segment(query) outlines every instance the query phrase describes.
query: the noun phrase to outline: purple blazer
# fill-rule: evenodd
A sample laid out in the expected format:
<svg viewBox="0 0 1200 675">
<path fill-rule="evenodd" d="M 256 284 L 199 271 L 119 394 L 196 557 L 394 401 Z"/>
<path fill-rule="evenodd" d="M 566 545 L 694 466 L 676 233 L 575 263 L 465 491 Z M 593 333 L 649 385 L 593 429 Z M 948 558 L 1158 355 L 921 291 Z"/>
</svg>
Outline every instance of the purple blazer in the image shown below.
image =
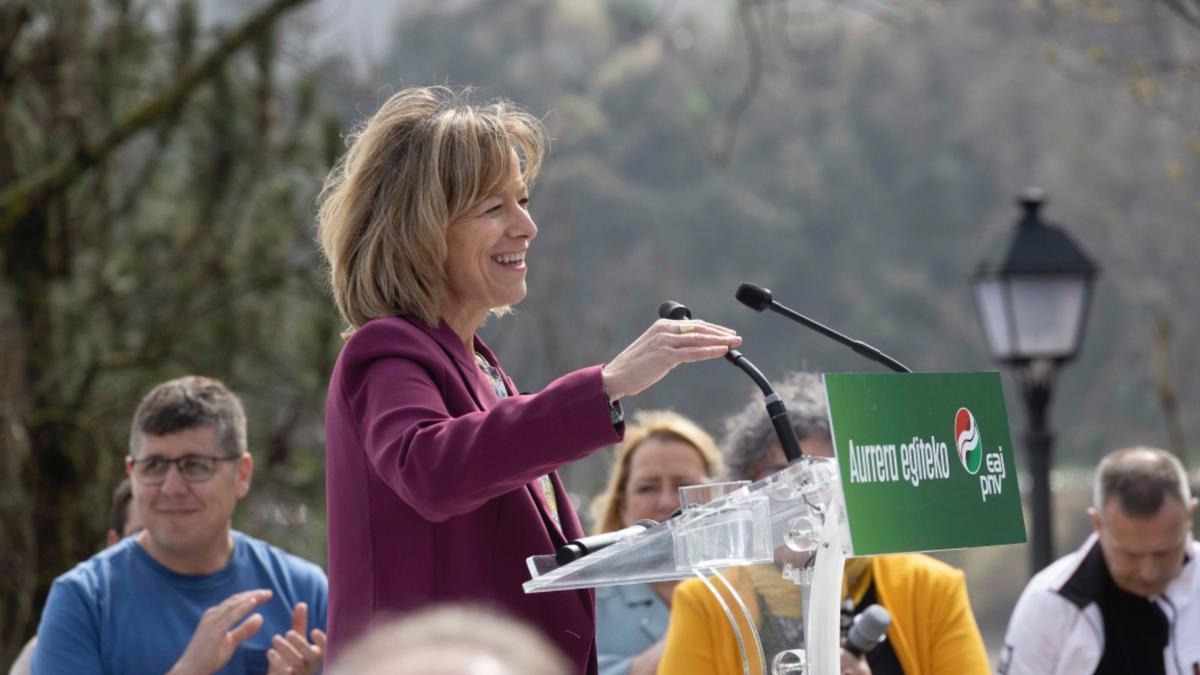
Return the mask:
<svg viewBox="0 0 1200 675">
<path fill-rule="evenodd" d="M 331 659 L 376 619 L 440 602 L 471 602 L 494 606 L 537 626 L 582 672 L 596 673 L 594 594 L 590 591 L 566 591 L 526 595 L 520 585 L 530 577 L 524 560 L 530 555 L 551 553 L 566 541 L 584 534 L 555 468 L 620 440 L 624 426 L 613 427 L 598 365 L 567 374 L 534 395 L 520 395 L 505 374 L 511 398 L 500 399 L 459 338 L 444 321 L 433 331 L 415 318 L 379 318 L 364 324 L 345 344 L 333 372 L 327 398 L 326 440 L 329 564 L 328 645 Z M 536 479 L 550 473 L 562 526 L 555 525 Z M 476 349 L 496 366 L 494 354 L 476 336 Z"/>
</svg>

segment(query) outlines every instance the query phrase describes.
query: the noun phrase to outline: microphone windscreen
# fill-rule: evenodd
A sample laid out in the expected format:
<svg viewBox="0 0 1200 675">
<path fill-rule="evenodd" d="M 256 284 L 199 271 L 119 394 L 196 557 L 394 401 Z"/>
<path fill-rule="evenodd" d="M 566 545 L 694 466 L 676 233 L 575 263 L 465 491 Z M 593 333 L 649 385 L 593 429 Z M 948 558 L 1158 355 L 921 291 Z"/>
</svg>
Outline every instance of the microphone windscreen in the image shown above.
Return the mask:
<svg viewBox="0 0 1200 675">
<path fill-rule="evenodd" d="M 889 611 L 879 604 L 872 604 L 855 618 L 846 639 L 846 647 L 851 651 L 858 654 L 866 653 L 883 641 L 892 620 Z"/>
<path fill-rule="evenodd" d="M 772 294 L 770 290 L 753 284 L 745 283 L 741 283 L 737 290 L 735 296 L 738 301 L 756 311 L 763 311 L 770 307 L 773 299 Z"/>
<path fill-rule="evenodd" d="M 691 313 L 687 307 L 675 301 L 666 301 L 659 306 L 659 317 L 667 319 L 676 320 L 691 319 Z"/>
</svg>

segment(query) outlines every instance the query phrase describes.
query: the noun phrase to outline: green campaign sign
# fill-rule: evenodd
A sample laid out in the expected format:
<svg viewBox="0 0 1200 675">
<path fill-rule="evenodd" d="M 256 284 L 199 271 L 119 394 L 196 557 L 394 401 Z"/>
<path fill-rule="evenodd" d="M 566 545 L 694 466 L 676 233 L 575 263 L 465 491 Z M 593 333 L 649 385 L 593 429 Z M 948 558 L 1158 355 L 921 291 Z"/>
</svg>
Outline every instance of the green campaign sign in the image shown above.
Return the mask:
<svg viewBox="0 0 1200 675">
<path fill-rule="evenodd" d="M 1011 441 L 999 373 L 825 374 L 831 428 L 839 464 L 854 555 L 959 548 L 1026 542 L 1026 537 Z"/>
</svg>

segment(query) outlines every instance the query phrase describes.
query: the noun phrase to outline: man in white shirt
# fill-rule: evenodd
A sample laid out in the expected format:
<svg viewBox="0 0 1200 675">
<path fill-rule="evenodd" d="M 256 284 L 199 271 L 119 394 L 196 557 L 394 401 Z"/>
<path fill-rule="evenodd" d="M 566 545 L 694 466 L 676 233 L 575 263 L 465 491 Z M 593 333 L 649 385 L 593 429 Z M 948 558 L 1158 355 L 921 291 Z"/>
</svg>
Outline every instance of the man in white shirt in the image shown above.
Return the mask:
<svg viewBox="0 0 1200 675">
<path fill-rule="evenodd" d="M 1116 451 L 1104 457 L 1096 472 L 1093 506 L 1088 510 L 1095 531 L 1081 547 L 1035 575 L 1022 594 L 1011 617 L 998 673 L 1009 675 L 1095 673 L 1135 673 L 1151 675 L 1192 675 L 1200 670 L 1200 545 L 1191 536 L 1196 507 L 1182 463 L 1167 451 L 1143 447 Z"/>
</svg>

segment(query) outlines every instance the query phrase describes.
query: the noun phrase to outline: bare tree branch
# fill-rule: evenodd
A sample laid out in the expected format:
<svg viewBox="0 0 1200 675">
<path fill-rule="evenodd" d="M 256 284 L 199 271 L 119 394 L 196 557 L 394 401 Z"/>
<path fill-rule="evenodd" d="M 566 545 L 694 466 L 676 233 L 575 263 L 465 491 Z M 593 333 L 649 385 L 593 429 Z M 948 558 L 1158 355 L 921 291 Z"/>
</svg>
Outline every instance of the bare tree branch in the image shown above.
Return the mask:
<svg viewBox="0 0 1200 675">
<path fill-rule="evenodd" d="M 753 19 L 756 4 L 755 0 L 740 0 L 738 7 L 738 17 L 743 31 L 748 58 L 748 71 L 746 80 L 738 95 L 730 105 L 726 112 L 721 130 L 713 139 L 701 131 L 701 137 L 704 144 L 706 153 L 714 164 L 722 168 L 726 168 L 732 159 L 741 118 L 752 102 L 762 84 L 764 67 L 764 52 L 761 37 Z"/>
</svg>

